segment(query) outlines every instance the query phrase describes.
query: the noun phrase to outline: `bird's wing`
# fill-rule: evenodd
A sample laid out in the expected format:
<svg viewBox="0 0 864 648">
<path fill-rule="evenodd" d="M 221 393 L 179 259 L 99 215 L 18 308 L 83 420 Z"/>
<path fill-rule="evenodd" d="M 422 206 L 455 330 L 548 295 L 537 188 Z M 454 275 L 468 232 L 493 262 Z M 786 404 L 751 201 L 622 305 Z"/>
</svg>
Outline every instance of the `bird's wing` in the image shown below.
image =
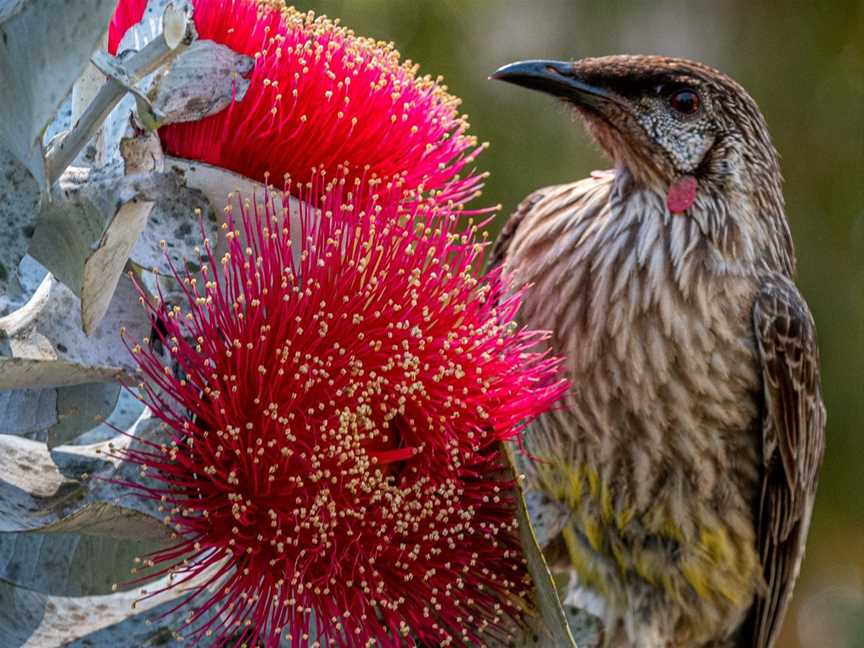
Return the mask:
<svg viewBox="0 0 864 648">
<path fill-rule="evenodd" d="M 767 590 L 757 599 L 752 616 L 752 647 L 768 648 L 776 639 L 800 568 L 825 441 L 824 430 L 826 415 L 821 396 L 819 360 L 814 322 L 806 304 L 791 281 L 785 277 L 773 276 L 764 283 L 755 301 L 753 316 L 756 339 L 761 359 L 765 402 L 763 420 L 763 478 L 758 515 L 758 541 Z"/>
<path fill-rule="evenodd" d="M 518 206 L 515 212 L 509 217 L 495 241 L 487 265 L 487 272 L 503 264 L 507 256 L 509 247 L 520 225 L 540 200 L 544 198 L 550 188 L 546 188 L 535 191 L 523 200 Z"/>
</svg>

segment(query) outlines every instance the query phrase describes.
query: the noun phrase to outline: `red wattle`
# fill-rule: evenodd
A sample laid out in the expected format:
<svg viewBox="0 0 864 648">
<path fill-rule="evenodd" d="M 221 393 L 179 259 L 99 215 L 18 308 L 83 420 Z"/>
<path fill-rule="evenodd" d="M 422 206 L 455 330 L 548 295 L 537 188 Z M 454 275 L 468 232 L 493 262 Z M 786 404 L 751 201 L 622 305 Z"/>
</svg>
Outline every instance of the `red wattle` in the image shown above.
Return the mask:
<svg viewBox="0 0 864 648">
<path fill-rule="evenodd" d="M 692 206 L 695 201 L 698 187 L 698 183 L 695 177 L 688 175 L 683 177 L 671 185 L 667 194 L 667 206 L 670 212 L 674 214 L 679 213 L 684 213 Z"/>
</svg>

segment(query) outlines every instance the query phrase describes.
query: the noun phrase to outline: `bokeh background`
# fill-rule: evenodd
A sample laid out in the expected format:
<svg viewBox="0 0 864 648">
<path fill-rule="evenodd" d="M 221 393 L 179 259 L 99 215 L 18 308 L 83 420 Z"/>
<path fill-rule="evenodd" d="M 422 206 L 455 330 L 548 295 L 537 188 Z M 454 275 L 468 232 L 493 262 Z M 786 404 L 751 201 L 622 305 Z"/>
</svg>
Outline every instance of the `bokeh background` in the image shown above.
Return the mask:
<svg viewBox="0 0 864 648">
<path fill-rule="evenodd" d="M 422 72 L 444 75 L 451 92 L 462 97 L 475 134 L 492 146 L 480 159 L 480 166 L 492 172 L 482 202 L 504 205 L 494 228 L 495 232 L 521 198 L 540 186 L 578 179 L 606 165 L 566 108 L 545 96 L 487 80 L 488 75 L 504 63 L 527 58 L 575 58 L 616 53 L 658 53 L 702 60 L 730 74 L 745 86 L 761 106 L 783 160 L 787 205 L 799 258 L 798 282 L 816 317 L 823 363 L 823 388 L 828 410 L 828 448 L 803 573 L 778 648 L 864 647 L 864 327 L 864 1 L 762 3 L 740 0 L 713 2 L 620 2 L 592 0 L 307 0 L 295 5 L 337 18 L 359 33 L 395 43 L 405 57 L 421 63 Z"/>
</svg>

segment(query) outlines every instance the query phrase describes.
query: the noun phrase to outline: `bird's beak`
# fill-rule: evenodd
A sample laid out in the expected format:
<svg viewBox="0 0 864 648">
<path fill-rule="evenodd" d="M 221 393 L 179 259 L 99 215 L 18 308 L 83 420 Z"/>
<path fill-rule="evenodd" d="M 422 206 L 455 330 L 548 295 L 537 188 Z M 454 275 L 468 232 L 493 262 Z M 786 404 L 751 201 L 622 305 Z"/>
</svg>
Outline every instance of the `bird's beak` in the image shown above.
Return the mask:
<svg viewBox="0 0 864 648">
<path fill-rule="evenodd" d="M 527 88 L 544 92 L 570 101 L 577 105 L 600 110 L 612 103 L 619 103 L 617 96 L 605 89 L 588 83 L 580 77 L 573 63 L 548 60 L 532 60 L 513 63 L 500 68 L 489 78 L 504 81 Z"/>
</svg>

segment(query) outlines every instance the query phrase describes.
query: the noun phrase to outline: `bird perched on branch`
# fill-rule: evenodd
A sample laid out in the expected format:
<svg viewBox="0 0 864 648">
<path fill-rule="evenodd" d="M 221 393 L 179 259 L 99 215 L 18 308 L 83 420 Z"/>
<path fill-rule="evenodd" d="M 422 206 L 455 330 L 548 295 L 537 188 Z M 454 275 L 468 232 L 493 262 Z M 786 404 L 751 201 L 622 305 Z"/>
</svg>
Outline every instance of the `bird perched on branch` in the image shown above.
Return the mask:
<svg viewBox="0 0 864 648">
<path fill-rule="evenodd" d="M 824 443 L 825 413 L 820 392 L 819 361 L 813 319 L 794 282 L 795 258 L 783 200 L 778 156 L 756 103 L 737 82 L 704 64 L 656 56 L 615 56 L 570 62 L 528 61 L 502 67 L 492 77 L 553 95 L 572 105 L 597 143 L 614 164 L 614 169 L 574 183 L 543 188 L 528 197 L 506 224 L 492 254 L 494 264 L 503 264 L 516 288 L 531 285 L 524 298 L 520 320 L 529 327 L 552 330 L 551 348 L 565 359 L 572 388 L 560 408 L 544 416 L 526 435 L 528 486 L 565 512 L 549 554 L 558 552 L 603 623 L 606 645 L 642 648 L 715 646 L 768 647 L 775 642 L 802 560 Z"/>
</svg>

